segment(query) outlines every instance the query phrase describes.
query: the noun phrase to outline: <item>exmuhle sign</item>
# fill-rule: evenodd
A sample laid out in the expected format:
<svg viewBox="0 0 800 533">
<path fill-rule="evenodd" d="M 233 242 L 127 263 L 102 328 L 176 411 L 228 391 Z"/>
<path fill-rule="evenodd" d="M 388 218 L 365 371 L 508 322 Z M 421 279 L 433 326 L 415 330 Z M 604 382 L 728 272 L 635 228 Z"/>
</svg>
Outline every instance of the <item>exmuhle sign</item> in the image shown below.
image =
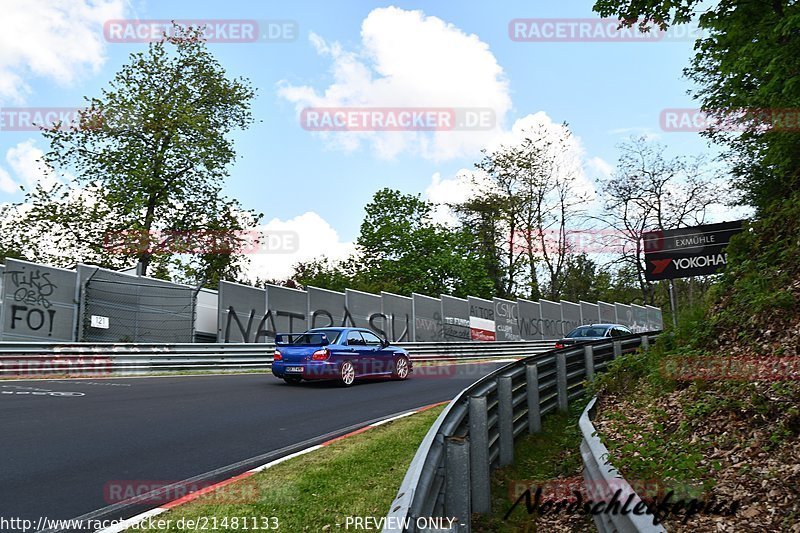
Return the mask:
<svg viewBox="0 0 800 533">
<path fill-rule="evenodd" d="M 653 281 L 713 274 L 718 272 L 727 262 L 726 248 L 731 236 L 742 230 L 742 220 L 677 229 L 642 233 L 646 267 L 645 276 L 648 281 Z"/>
</svg>

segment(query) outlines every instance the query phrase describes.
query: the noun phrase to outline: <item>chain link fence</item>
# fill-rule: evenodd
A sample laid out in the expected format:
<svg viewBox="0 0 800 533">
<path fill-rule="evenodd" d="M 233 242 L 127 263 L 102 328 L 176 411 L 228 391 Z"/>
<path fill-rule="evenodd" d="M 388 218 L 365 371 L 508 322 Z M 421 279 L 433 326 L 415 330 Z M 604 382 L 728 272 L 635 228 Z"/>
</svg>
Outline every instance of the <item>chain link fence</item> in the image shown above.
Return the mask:
<svg viewBox="0 0 800 533">
<path fill-rule="evenodd" d="M 84 342 L 165 343 L 189 343 L 194 341 L 194 332 L 197 290 L 191 287 L 182 287 L 152 279 L 132 278 L 128 276 L 110 276 L 108 272 L 99 271 L 84 281 L 82 305 L 80 340 Z"/>
</svg>

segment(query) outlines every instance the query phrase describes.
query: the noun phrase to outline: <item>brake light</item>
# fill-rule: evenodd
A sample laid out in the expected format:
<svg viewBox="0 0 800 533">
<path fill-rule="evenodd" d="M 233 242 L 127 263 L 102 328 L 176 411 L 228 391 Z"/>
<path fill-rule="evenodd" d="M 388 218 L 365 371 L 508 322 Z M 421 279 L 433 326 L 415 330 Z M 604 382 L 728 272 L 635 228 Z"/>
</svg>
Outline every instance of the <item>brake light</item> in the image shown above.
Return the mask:
<svg viewBox="0 0 800 533">
<path fill-rule="evenodd" d="M 274 355 L 273 357 L 274 361 L 281 361 L 282 359 L 282 355 L 280 351 L 276 350 L 275 349 Z"/>
<path fill-rule="evenodd" d="M 312 354 L 312 360 L 319 361 L 323 361 L 328 359 L 330 355 L 330 351 L 326 348 L 325 349 L 321 349 L 316 351 Z"/>
<path fill-rule="evenodd" d="M 558 349 L 564 348 L 565 346 L 565 344 L 560 342 L 556 342 L 555 344 L 555 348 Z"/>
</svg>

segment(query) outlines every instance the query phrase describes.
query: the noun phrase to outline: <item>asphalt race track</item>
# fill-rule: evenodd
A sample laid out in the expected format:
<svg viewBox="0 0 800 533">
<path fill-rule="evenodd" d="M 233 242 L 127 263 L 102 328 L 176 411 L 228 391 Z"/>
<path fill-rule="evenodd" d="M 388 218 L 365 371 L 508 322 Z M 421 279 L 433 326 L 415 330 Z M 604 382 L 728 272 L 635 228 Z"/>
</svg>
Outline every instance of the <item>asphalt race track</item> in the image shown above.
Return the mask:
<svg viewBox="0 0 800 533">
<path fill-rule="evenodd" d="M 342 388 L 332 383 L 311 383 L 290 387 L 270 374 L 55 380 L 0 381 L 0 517 L 65 519 L 88 515 L 95 519 L 125 518 L 159 505 L 151 503 L 145 506 L 117 505 L 104 491 L 109 484 L 124 480 L 138 480 L 175 482 L 197 476 L 216 482 L 380 418 L 425 405 L 450 399 L 479 377 L 501 365 L 495 364 L 452 365 L 441 375 L 416 376 L 407 381 L 358 382 L 351 388 Z"/>
</svg>

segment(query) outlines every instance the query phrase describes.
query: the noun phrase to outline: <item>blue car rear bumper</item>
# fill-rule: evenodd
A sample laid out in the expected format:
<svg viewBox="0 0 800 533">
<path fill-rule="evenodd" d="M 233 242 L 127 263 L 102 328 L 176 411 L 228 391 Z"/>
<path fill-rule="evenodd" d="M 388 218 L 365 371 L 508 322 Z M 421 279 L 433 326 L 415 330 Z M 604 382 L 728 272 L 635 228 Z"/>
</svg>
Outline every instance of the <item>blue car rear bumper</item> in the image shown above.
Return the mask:
<svg viewBox="0 0 800 533">
<path fill-rule="evenodd" d="M 318 379 L 330 379 L 339 377 L 339 364 L 335 362 L 323 361 L 307 361 L 296 363 L 280 361 L 272 363 L 272 374 L 279 378 L 292 377 L 298 377 L 309 380 Z M 301 368 L 301 372 L 296 370 Z"/>
</svg>

